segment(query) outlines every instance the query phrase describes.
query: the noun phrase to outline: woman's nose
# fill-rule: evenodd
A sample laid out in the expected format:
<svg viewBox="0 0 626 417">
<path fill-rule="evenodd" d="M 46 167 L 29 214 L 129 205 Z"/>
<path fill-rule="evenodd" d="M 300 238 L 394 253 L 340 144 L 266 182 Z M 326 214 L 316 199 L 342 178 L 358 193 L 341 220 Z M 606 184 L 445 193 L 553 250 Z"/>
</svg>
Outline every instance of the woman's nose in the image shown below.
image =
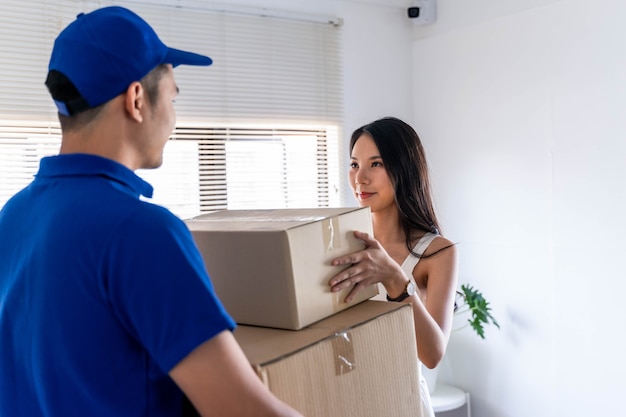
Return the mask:
<svg viewBox="0 0 626 417">
<path fill-rule="evenodd" d="M 356 174 L 355 177 L 355 183 L 359 185 L 365 184 L 367 179 L 366 178 L 365 172 L 361 169 L 359 169 Z"/>
</svg>

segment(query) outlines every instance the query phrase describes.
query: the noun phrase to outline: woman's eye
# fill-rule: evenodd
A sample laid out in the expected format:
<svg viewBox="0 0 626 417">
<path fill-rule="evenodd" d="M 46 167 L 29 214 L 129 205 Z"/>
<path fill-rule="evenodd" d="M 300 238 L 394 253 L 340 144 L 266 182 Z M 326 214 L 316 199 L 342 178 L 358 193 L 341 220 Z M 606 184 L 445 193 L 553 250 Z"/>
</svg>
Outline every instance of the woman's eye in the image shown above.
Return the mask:
<svg viewBox="0 0 626 417">
<path fill-rule="evenodd" d="M 383 166 L 382 162 L 378 161 L 372 163 L 372 167 L 381 167 Z"/>
<path fill-rule="evenodd" d="M 354 162 L 353 162 L 349 164 L 350 168 L 358 168 L 358 164 Z"/>
</svg>

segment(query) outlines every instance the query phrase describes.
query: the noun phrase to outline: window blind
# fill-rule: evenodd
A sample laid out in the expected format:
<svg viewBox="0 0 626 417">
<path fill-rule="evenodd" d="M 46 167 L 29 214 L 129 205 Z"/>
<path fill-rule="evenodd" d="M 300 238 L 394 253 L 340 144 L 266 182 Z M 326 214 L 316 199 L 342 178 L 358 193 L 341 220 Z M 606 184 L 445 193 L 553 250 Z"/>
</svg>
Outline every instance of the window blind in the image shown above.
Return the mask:
<svg viewBox="0 0 626 417">
<path fill-rule="evenodd" d="M 27 126 L 21 123 L 11 124 L 4 122 L 0 127 L 0 209 L 11 196 L 30 183 L 38 169 L 40 159 L 45 156 L 57 154 L 59 150 L 61 134 L 60 129 L 48 126 L 48 123 L 36 123 L 32 122 Z"/>
<path fill-rule="evenodd" d="M 178 119 L 183 122 L 307 123 L 340 124 L 342 120 L 342 75 L 340 65 L 340 26 L 328 23 L 308 22 L 268 16 L 256 16 L 207 9 L 199 3 L 178 1 L 170 5 L 131 1 L 3 0 L 0 22 L 0 55 L 4 63 L 0 68 L 0 119 L 41 120 L 56 123 L 56 112 L 44 85 L 48 61 L 54 40 L 60 31 L 75 18 L 77 13 L 108 5 L 119 4 L 134 10 L 152 25 L 166 44 L 211 56 L 215 63 L 210 67 L 178 67 L 175 73 L 181 92 L 177 100 Z"/>
<path fill-rule="evenodd" d="M 67 20 L 68 11 L 64 7 L 67 2 L 38 1 L 28 0 L 3 0 L 0 16 L 0 56 L 2 60 L 0 67 L 0 120 L 21 120 L 38 122 L 43 121 L 53 125 L 57 121 L 56 110 L 48 94 L 44 84 L 47 73 L 47 66 L 54 39 Z"/>
<path fill-rule="evenodd" d="M 177 103 L 181 121 L 267 123 L 301 123 L 340 124 L 342 119 L 342 89 L 340 59 L 339 26 L 261 16 L 241 15 L 200 9 L 180 10 L 171 8 L 141 6 L 141 10 L 167 43 L 209 55 L 215 62 L 210 68 L 178 67 L 176 73 L 177 81 L 181 90 Z"/>
</svg>

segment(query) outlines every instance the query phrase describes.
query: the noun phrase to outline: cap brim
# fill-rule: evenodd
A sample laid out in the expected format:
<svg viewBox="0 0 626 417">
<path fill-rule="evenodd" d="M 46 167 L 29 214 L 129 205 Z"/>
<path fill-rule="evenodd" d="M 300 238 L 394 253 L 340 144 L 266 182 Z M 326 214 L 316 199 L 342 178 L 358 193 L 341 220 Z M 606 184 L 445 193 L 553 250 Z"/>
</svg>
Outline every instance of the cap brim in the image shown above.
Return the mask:
<svg viewBox="0 0 626 417">
<path fill-rule="evenodd" d="M 190 52 L 180 50 L 168 47 L 167 55 L 164 58 L 162 63 L 168 63 L 175 67 L 179 65 L 210 66 L 213 62 L 210 57 Z"/>
</svg>

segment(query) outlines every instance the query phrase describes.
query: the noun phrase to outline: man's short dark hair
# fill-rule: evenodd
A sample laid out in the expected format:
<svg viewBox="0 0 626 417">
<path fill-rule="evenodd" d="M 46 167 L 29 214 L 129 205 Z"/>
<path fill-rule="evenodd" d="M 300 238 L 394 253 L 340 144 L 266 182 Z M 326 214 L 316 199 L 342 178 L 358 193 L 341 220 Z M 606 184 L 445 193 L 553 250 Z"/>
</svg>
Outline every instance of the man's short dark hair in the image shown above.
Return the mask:
<svg viewBox="0 0 626 417">
<path fill-rule="evenodd" d="M 53 99 L 65 103 L 69 111 L 71 116 L 66 116 L 58 113 L 62 131 L 68 131 L 77 129 L 93 121 L 99 114 L 104 105 L 91 108 L 71 81 L 62 73 L 52 69 L 48 74 L 45 83 Z"/>
</svg>

